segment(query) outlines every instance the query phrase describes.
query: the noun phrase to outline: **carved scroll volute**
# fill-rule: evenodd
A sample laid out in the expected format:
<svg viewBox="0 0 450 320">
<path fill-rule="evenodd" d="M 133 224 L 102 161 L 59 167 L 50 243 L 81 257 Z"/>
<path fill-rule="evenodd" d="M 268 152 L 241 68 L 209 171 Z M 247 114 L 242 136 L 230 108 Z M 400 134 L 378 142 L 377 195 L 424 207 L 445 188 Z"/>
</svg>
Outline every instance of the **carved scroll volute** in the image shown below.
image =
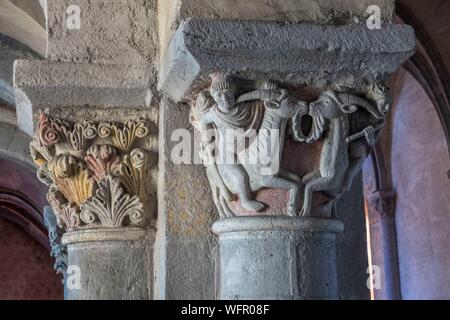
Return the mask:
<svg viewBox="0 0 450 320">
<path fill-rule="evenodd" d="M 145 195 L 145 178 L 146 170 L 147 156 L 143 150 L 139 149 L 134 149 L 130 155 L 125 155 L 119 167 L 119 172 L 124 186 L 128 193 L 138 195 L 139 199 L 144 203 Z"/>
<path fill-rule="evenodd" d="M 55 119 L 47 115 L 40 115 L 36 136 L 30 146 L 31 153 L 38 168 L 38 175 L 41 181 L 50 187 L 47 197 L 57 218 L 58 225 L 66 231 L 74 231 L 86 228 L 114 228 L 126 226 L 142 226 L 145 220 L 144 215 L 145 181 L 147 157 L 147 151 L 142 148 L 130 149 L 136 145 L 143 145 L 141 140 L 148 135 L 148 131 L 146 121 L 141 119 L 129 120 L 123 124 L 115 123 L 104 123 L 84 122 L 72 124 L 66 121 Z"/>
<path fill-rule="evenodd" d="M 76 123 L 71 129 L 67 126 L 62 126 L 61 131 L 64 137 L 67 146 L 70 153 L 78 157 L 82 156 L 88 147 L 91 141 L 97 137 L 97 127 L 93 123 L 89 122 L 84 122 L 82 123 Z"/>
<path fill-rule="evenodd" d="M 101 123 L 99 126 L 99 136 L 102 138 L 107 138 L 111 137 L 114 146 L 120 150 L 125 152 L 130 150 L 133 146 L 136 139 L 145 137 L 148 133 L 148 129 L 146 124 L 144 120 L 138 119 L 140 120 L 130 120 L 125 123 L 123 127 L 118 127 L 117 125 L 108 123 Z"/>
</svg>

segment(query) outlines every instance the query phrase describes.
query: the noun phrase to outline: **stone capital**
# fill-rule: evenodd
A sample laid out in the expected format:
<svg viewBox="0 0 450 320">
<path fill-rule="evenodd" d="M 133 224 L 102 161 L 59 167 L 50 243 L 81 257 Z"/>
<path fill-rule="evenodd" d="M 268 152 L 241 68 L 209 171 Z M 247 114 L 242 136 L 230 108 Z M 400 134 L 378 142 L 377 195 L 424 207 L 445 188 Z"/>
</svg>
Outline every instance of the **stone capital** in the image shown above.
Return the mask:
<svg viewBox="0 0 450 320">
<path fill-rule="evenodd" d="M 100 237 L 112 240 L 119 228 L 142 228 L 150 222 L 146 214 L 148 204 L 146 198 L 146 181 L 148 165 L 148 152 L 143 141 L 149 134 L 148 123 L 143 119 L 130 119 L 122 123 L 85 121 L 79 122 L 71 122 L 42 113 L 39 118 L 35 137 L 30 146 L 32 156 L 38 168 L 38 176 L 42 182 L 49 186 L 48 199 L 55 213 L 59 227 L 66 232 L 73 232 L 90 230 L 89 234 L 82 237 L 85 241 L 92 240 L 92 229 L 102 231 L 116 230 Z"/>
<path fill-rule="evenodd" d="M 353 179 L 360 171 L 363 163 L 376 143 L 385 122 L 385 117 L 390 107 L 390 96 L 384 82 L 415 50 L 414 29 L 405 25 L 384 24 L 380 29 L 370 29 L 363 23 L 340 26 L 311 24 L 282 24 L 264 21 L 235 21 L 200 19 L 190 19 L 180 24 L 171 41 L 163 61 L 158 87 L 176 102 L 189 102 L 191 106 L 191 123 L 201 134 L 202 155 L 215 204 L 222 219 L 235 216 L 272 215 L 331 217 L 332 203 L 351 189 Z M 227 131 L 244 132 L 239 136 L 246 141 L 234 150 L 228 150 L 236 145 L 227 140 Z M 264 150 L 275 146 L 276 150 L 270 149 L 269 161 L 259 161 Z M 245 152 L 257 159 L 255 163 L 245 157 Z"/>
</svg>

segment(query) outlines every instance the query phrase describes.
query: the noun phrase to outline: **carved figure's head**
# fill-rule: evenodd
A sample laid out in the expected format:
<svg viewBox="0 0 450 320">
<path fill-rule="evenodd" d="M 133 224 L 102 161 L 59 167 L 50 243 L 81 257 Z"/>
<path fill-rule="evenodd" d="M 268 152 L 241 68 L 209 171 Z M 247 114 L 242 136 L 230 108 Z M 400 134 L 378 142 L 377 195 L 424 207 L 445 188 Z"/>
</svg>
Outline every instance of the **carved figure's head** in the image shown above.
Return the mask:
<svg viewBox="0 0 450 320">
<path fill-rule="evenodd" d="M 225 113 L 229 113 L 236 105 L 236 99 L 235 95 L 236 91 L 234 86 L 232 82 L 228 80 L 222 75 L 213 74 L 215 75 L 211 75 L 212 82 L 209 91 L 212 97 L 217 104 L 219 110 Z"/>
<path fill-rule="evenodd" d="M 329 119 L 337 118 L 341 116 L 346 113 L 352 113 L 356 111 L 357 107 L 351 104 L 344 104 L 334 92 L 328 91 L 324 91 L 316 101 L 310 103 L 309 114 L 314 117 L 320 116 L 324 118 Z"/>
<path fill-rule="evenodd" d="M 385 114 L 390 110 L 390 106 L 392 102 L 387 87 L 383 86 L 384 85 L 373 84 L 368 93 L 367 95 L 367 99 L 375 101 L 377 108 L 379 112 L 380 113 L 384 115 Z"/>
</svg>

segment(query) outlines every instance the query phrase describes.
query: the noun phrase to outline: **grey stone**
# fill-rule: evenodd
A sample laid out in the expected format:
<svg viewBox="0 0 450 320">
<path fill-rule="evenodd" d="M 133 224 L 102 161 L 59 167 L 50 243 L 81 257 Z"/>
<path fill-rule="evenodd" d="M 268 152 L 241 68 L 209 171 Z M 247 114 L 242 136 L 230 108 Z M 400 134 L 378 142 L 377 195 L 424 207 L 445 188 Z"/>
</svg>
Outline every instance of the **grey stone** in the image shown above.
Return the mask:
<svg viewBox="0 0 450 320">
<path fill-rule="evenodd" d="M 34 167 L 34 163 L 30 155 L 29 150 L 29 146 L 31 139 L 24 133 L 19 130 L 14 126 L 7 123 L 0 122 L 0 153 L 24 162 L 33 167 Z"/>
<path fill-rule="evenodd" d="M 229 21 L 193 19 L 181 23 L 171 42 L 161 67 L 159 86 L 161 90 L 169 95 L 176 101 L 180 101 L 189 96 L 196 87 L 204 87 L 207 83 L 206 76 L 212 72 L 221 71 L 250 79 L 269 79 L 297 84 L 306 83 L 321 87 L 334 83 L 338 85 L 357 86 L 372 82 L 395 71 L 401 63 L 414 53 L 415 41 L 414 29 L 405 25 L 385 25 L 380 29 L 369 30 L 365 24 L 359 24 L 340 26 L 324 26 L 312 24 L 300 24 L 250 21 Z"/>
<path fill-rule="evenodd" d="M 15 75 L 14 83 L 17 106 L 17 115 L 19 128 L 31 135 L 34 131 L 33 120 L 39 107 L 78 106 L 92 105 L 100 107 L 149 107 L 157 103 L 158 94 L 156 88 L 156 70 L 151 66 L 138 65 L 133 67 L 117 65 L 80 64 L 68 62 L 40 61 L 16 60 L 14 69 Z"/>
<path fill-rule="evenodd" d="M 104 241 L 73 243 L 68 245 L 68 261 L 67 300 L 145 300 L 152 299 L 153 293 L 152 285 L 153 281 L 152 257 L 153 253 L 153 242 L 151 240 L 128 241 Z M 78 267 L 80 272 L 80 288 L 71 288 L 71 279 L 74 275 L 71 271 L 73 266 Z"/>
<path fill-rule="evenodd" d="M 171 155 L 173 148 L 179 141 L 172 141 L 172 133 L 177 129 L 189 127 L 189 109 L 186 105 L 173 103 L 167 99 L 162 99 L 160 107 L 160 120 L 158 200 L 158 208 L 157 233 L 155 259 L 155 299 L 215 299 L 215 286 L 216 254 L 217 240 L 210 231 L 211 224 L 219 218 L 214 204 L 207 178 L 202 166 L 183 164 L 177 165 L 172 162 Z"/>
<path fill-rule="evenodd" d="M 7 36 L 0 34 L 0 100 L 6 101 L 9 105 L 14 106 L 15 102 L 13 86 L 13 66 L 14 60 L 19 59 L 31 59 L 39 57 L 36 53 L 32 52 L 32 50 L 23 44 Z"/>
<path fill-rule="evenodd" d="M 335 244 L 336 234 L 343 232 L 343 224 L 337 220 L 318 218 L 304 218 L 259 216 L 253 217 L 228 218 L 215 223 L 212 230 L 219 235 L 220 275 L 219 299 L 336 299 L 338 295 L 336 264 L 336 248 Z"/>
<path fill-rule="evenodd" d="M 336 239 L 337 257 L 338 287 L 339 299 L 344 300 L 352 299 L 361 300 L 366 300 L 370 299 L 370 292 L 367 286 L 367 280 L 370 276 L 367 272 L 368 265 L 366 228 L 364 212 L 364 202 L 362 184 L 362 175 L 360 174 L 354 178 L 351 190 L 338 200 L 336 207 L 336 214 L 338 219 L 344 223 L 345 227 L 344 232 L 338 235 Z"/>
</svg>

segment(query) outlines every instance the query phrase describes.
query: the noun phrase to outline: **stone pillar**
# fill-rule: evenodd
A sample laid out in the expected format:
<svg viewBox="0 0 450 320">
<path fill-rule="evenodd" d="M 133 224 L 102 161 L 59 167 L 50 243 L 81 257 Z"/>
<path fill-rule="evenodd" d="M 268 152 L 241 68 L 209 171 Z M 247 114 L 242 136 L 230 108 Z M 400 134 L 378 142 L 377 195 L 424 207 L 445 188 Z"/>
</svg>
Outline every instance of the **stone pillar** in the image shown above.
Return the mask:
<svg viewBox="0 0 450 320">
<path fill-rule="evenodd" d="M 85 230 L 66 233 L 63 238 L 63 243 L 68 246 L 68 263 L 73 273 L 69 274 L 67 295 L 66 300 L 149 300 L 152 296 L 152 289 L 150 285 L 152 281 L 152 259 L 154 238 L 153 233 L 148 233 L 144 230 L 139 228 L 117 228 L 119 229 L 96 230 Z M 79 279 L 77 274 L 80 270 Z M 79 286 L 75 281 L 79 281 Z"/>
<path fill-rule="evenodd" d="M 153 295 L 153 249 L 156 230 L 156 193 L 158 138 L 158 93 L 156 89 L 157 75 L 155 64 L 157 52 L 157 29 L 156 0 L 142 1 L 128 1 L 46 0 L 46 8 L 48 41 L 45 59 L 40 61 L 17 60 L 14 69 L 14 84 L 19 128 L 35 138 L 31 148 L 41 181 L 49 186 L 48 198 L 63 234 L 62 241 L 68 251 L 67 299 L 151 299 Z"/>
<path fill-rule="evenodd" d="M 318 218 L 268 217 L 240 217 L 224 219 L 215 223 L 212 228 L 213 232 L 219 236 L 220 256 L 220 280 L 219 299 L 225 299 L 338 299 L 338 284 L 336 264 L 336 234 L 343 232 L 343 224 L 337 220 Z"/>
<path fill-rule="evenodd" d="M 38 168 L 38 178 L 49 187 L 47 198 L 54 211 L 58 226 L 62 231 L 62 245 L 67 246 L 67 268 L 66 275 L 67 299 L 151 299 L 153 290 L 153 246 L 155 232 L 150 200 L 147 192 L 151 190 L 147 178 L 151 168 L 152 158 L 148 148 L 150 134 L 148 119 L 132 118 L 122 123 L 101 121 L 98 115 L 90 117 L 91 121 L 73 122 L 62 118 L 64 113 L 58 118 L 48 115 L 44 109 L 40 115 L 35 137 L 31 145 L 32 156 Z"/>
<path fill-rule="evenodd" d="M 389 111 L 390 99 L 383 80 L 414 52 L 414 32 L 409 26 L 385 24 L 382 28 L 371 30 L 364 24 L 358 23 L 343 26 L 304 24 L 282 24 L 269 22 L 192 19 L 181 23 L 174 35 L 163 58 L 159 82 L 162 92 L 178 103 L 177 108 L 190 108 L 191 124 L 199 135 L 200 155 L 211 189 L 211 196 L 220 219 L 211 226 L 219 241 L 219 260 L 217 297 L 223 299 L 332 299 L 350 295 L 339 290 L 335 236 L 345 228 L 338 220 L 337 203 L 352 187 L 353 178 L 358 177 L 363 163 L 373 147 L 384 124 L 385 115 Z M 269 154 L 262 154 L 264 148 L 270 148 Z M 229 140 L 228 131 L 235 135 Z"/>
<path fill-rule="evenodd" d="M 372 248 L 372 265 L 380 268 L 381 274 L 380 288 L 374 288 L 374 297 L 378 300 L 397 300 L 401 298 L 400 293 L 400 285 L 397 242 L 395 222 L 395 204 L 396 194 L 392 191 L 379 191 L 368 197 L 368 209 L 371 238 L 382 246 L 376 249 Z M 372 271 L 375 276 L 377 273 Z"/>
</svg>

